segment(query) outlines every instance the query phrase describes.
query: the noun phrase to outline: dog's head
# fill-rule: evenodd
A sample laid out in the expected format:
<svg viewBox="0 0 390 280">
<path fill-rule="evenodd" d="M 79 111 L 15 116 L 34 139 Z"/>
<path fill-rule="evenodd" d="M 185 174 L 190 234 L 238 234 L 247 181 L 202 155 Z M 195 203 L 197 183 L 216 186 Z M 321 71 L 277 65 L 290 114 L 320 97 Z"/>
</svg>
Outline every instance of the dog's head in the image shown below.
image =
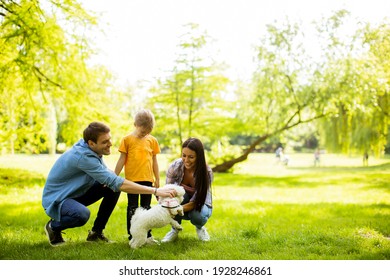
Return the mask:
<svg viewBox="0 0 390 280">
<path fill-rule="evenodd" d="M 184 188 L 182 186 L 175 184 L 167 184 L 162 188 L 173 188 L 176 192 L 176 194 L 175 199 L 176 197 L 179 201 L 180 204 L 183 201 L 185 192 Z"/>
<path fill-rule="evenodd" d="M 175 189 L 176 193 L 176 196 L 172 198 L 168 197 L 160 197 L 159 200 L 159 204 L 164 207 L 170 209 L 171 214 L 173 214 L 173 211 L 177 211 L 176 212 L 175 216 L 176 214 L 183 215 L 182 211 L 182 207 L 180 205 L 184 198 L 185 191 L 183 187 L 175 184 L 167 184 L 162 188 L 171 188 Z"/>
<path fill-rule="evenodd" d="M 180 205 L 177 207 L 169 209 L 170 214 L 173 216 L 180 215 L 180 216 L 184 216 L 184 214 L 183 207 Z"/>
</svg>

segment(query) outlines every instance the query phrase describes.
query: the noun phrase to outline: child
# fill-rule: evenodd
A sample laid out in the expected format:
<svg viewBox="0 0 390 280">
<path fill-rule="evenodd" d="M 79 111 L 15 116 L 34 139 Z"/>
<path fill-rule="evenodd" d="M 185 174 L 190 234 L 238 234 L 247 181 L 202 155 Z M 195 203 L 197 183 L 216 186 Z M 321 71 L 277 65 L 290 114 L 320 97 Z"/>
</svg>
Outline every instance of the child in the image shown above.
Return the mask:
<svg viewBox="0 0 390 280">
<path fill-rule="evenodd" d="M 121 172 L 124 165 L 125 169 L 125 178 L 146 186 L 159 188 L 159 169 L 156 155 L 161 152 L 159 146 L 157 139 L 150 134 L 153 129 L 155 121 L 154 116 L 150 110 L 142 109 L 136 113 L 134 121 L 134 131 L 122 139 L 119 149 L 120 155 L 114 171 L 118 176 Z M 128 199 L 127 214 L 127 231 L 129 235 L 129 240 L 131 240 L 130 228 L 131 224 L 131 219 L 135 211 L 138 207 L 138 201 L 140 195 L 140 206 L 146 209 L 150 209 L 151 199 L 151 194 L 127 194 Z M 150 243 L 156 242 L 149 231 L 147 236 Z"/>
</svg>

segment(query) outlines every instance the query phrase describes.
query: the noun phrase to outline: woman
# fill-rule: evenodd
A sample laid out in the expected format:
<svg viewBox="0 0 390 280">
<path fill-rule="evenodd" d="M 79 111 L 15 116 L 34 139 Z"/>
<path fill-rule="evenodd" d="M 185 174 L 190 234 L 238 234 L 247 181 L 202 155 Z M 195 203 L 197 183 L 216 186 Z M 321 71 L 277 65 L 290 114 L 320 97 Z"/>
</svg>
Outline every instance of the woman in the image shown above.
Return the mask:
<svg viewBox="0 0 390 280">
<path fill-rule="evenodd" d="M 183 186 L 186 192 L 182 204 L 184 212 L 184 216 L 176 216 L 175 218 L 180 224 L 182 219 L 190 220 L 193 225 L 195 225 L 198 238 L 202 241 L 209 241 L 210 237 L 204 225 L 206 224 L 212 213 L 212 204 L 211 185 L 213 178 L 213 174 L 211 169 L 206 163 L 203 144 L 198 138 L 189 138 L 182 144 L 182 157 L 174 161 L 169 167 L 167 171 L 166 182 L 168 184 L 177 184 Z M 178 231 L 173 228 L 168 232 L 161 242 L 171 242 L 177 239 L 178 235 Z"/>
</svg>

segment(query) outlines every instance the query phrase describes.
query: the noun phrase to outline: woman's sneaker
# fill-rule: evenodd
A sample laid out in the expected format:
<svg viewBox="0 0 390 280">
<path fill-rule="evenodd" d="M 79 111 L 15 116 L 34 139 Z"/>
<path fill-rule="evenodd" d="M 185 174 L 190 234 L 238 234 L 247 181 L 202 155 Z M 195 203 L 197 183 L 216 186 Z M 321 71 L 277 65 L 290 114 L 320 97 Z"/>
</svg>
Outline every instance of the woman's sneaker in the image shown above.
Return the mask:
<svg viewBox="0 0 390 280">
<path fill-rule="evenodd" d="M 171 242 L 175 241 L 178 237 L 178 231 L 173 228 L 165 235 L 165 237 L 160 241 L 163 243 Z"/>
<path fill-rule="evenodd" d="M 52 230 L 51 225 L 52 220 L 49 220 L 45 226 L 44 229 L 47 237 L 51 246 L 56 246 L 63 245 L 65 242 L 60 231 L 59 232 L 55 231 Z"/>
<path fill-rule="evenodd" d="M 210 237 L 205 227 L 203 227 L 200 229 L 196 228 L 196 230 L 199 240 L 204 241 L 209 241 L 210 239 Z"/>
</svg>

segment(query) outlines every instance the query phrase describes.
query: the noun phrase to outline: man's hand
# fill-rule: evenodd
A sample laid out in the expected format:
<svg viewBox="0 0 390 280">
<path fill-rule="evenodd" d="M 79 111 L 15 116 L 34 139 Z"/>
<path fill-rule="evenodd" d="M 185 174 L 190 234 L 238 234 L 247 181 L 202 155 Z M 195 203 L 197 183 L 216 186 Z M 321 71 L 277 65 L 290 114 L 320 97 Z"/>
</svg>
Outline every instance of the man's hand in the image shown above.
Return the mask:
<svg viewBox="0 0 390 280">
<path fill-rule="evenodd" d="M 178 194 L 177 193 L 175 189 L 173 188 L 160 188 L 156 189 L 156 196 L 169 197 L 173 198 L 174 197 Z"/>
</svg>

